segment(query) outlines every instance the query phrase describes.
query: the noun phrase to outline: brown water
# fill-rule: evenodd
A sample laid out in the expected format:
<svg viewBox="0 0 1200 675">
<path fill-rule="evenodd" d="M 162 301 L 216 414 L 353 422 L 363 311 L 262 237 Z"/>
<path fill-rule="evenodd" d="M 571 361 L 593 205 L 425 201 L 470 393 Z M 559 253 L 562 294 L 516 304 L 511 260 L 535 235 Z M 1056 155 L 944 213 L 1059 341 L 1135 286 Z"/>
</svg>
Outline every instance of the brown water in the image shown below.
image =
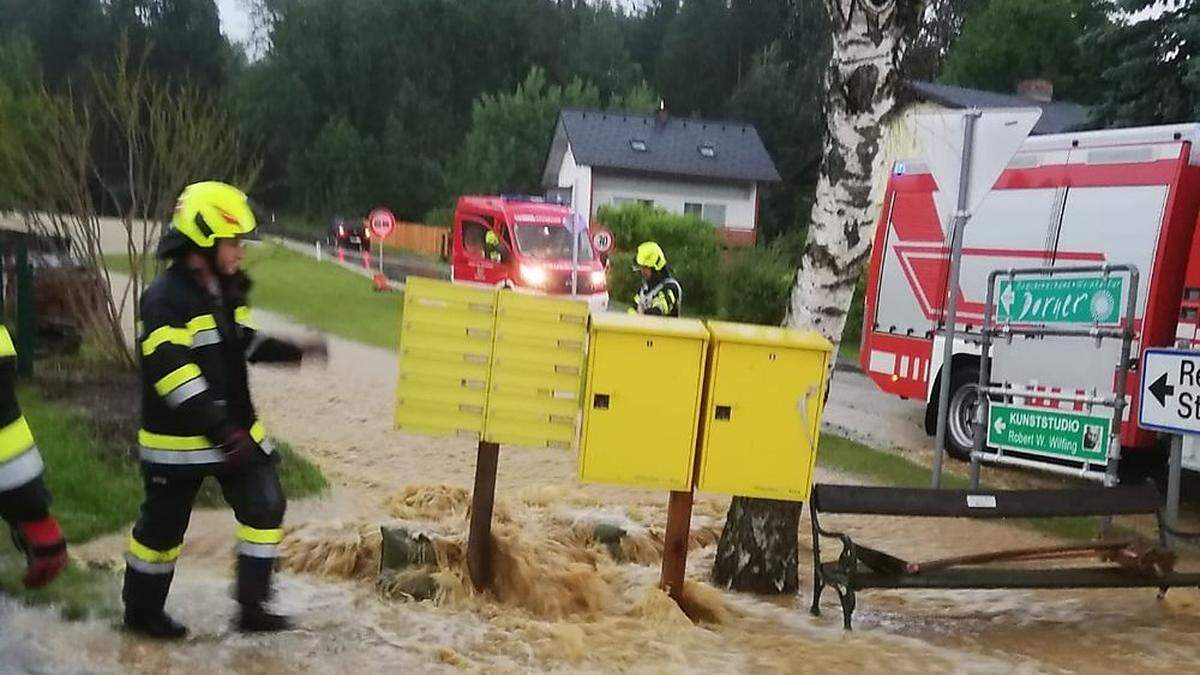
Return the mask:
<svg viewBox="0 0 1200 675">
<path fill-rule="evenodd" d="M 1200 662 L 1200 592 L 1176 589 L 1160 602 L 1152 590 L 1032 592 L 1013 591 L 862 593 L 854 632 L 843 632 L 834 595 L 827 595 L 823 617 L 807 614 L 808 597 L 763 599 L 723 592 L 697 581 L 688 585 L 686 605 L 702 621 L 695 625 L 656 587 L 664 510 L 654 503 L 602 504 L 585 493 L 552 488 L 523 488 L 501 498 L 496 509 L 496 592 L 478 596 L 467 584 L 463 554 L 468 500 L 466 490 L 448 485 L 412 486 L 383 500 L 379 515 L 359 520 L 345 513 L 357 501 L 338 498 L 302 505 L 288 534 L 277 605 L 299 617 L 303 630 L 279 636 L 245 637 L 228 630 L 235 607 L 229 598 L 229 553 L 220 542 L 227 513 L 198 513 L 195 546 L 189 546 L 169 605 L 196 635 L 179 646 L 150 643 L 121 634 L 105 620 L 63 624 L 53 612 L 0 605 L 0 661 L 6 672 L 221 672 L 260 673 L 377 671 L 730 673 L 877 672 L 1192 672 Z M 1044 541 L 1039 535 L 997 524 L 941 522 L 931 544 L 929 522 L 852 518 L 838 524 L 901 554 L 930 558 L 951 550 L 979 550 Z M 439 593 L 433 601 L 409 602 L 376 588 L 381 522 L 399 523 L 430 535 L 437 549 Z M 724 502 L 702 499 L 697 507 L 689 579 L 702 580 L 710 568 Z M 618 561 L 590 535 L 598 521 L 619 525 L 627 531 Z M 99 543 L 87 551 L 99 557 L 111 544 Z"/>
<path fill-rule="evenodd" d="M 656 588 L 666 494 L 578 484 L 574 456 L 557 450 L 503 449 L 495 519 L 497 574 L 496 592 L 477 596 L 466 583 L 463 551 L 475 446 L 462 441 L 408 436 L 390 430 L 390 396 L 395 370 L 393 353 L 334 339 L 329 370 L 257 370 L 253 386 L 268 428 L 317 461 L 336 486 L 331 497 L 290 505 L 283 574 L 279 575 L 277 606 L 297 617 L 303 629 L 278 636 L 244 637 L 229 630 L 233 521 L 226 511 L 195 513 L 168 608 L 195 633 L 184 644 L 158 644 L 126 636 L 108 619 L 63 623 L 53 610 L 19 608 L 0 597 L 0 673 L 258 673 L 430 672 L 827 673 L 1194 672 L 1200 669 L 1200 590 L 1176 590 L 1159 602 L 1153 590 L 1085 591 L 872 592 L 861 594 L 853 632 L 843 632 L 835 595 L 827 591 L 821 618 L 808 615 L 811 581 L 807 520 L 801 526 L 803 593 L 795 598 L 762 598 L 719 591 L 705 584 L 728 500 L 701 495 L 695 508 L 686 605 L 702 622 L 694 624 Z M 830 517 L 828 523 L 898 554 L 917 559 L 1047 542 L 1040 534 L 995 523 Z M 428 534 L 437 547 L 439 594 L 432 600 L 415 603 L 376 585 L 381 523 L 400 523 Z M 83 560 L 118 561 L 126 534 L 120 533 L 72 550 Z M 591 537 L 596 522 L 617 524 L 628 532 L 617 560 Z M 298 329 L 264 314 L 258 318 L 272 330 Z M 846 481 L 822 471 L 819 480 Z M 1200 569 L 1194 557 L 1181 566 Z"/>
</svg>

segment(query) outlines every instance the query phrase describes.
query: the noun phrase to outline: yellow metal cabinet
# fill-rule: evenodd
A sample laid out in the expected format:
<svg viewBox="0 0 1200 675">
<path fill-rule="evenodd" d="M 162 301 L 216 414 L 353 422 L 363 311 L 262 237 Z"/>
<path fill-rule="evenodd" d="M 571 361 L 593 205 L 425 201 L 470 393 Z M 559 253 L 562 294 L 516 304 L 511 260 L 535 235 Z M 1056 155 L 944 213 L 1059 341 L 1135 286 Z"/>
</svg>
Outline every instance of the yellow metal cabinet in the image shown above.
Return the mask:
<svg viewBox="0 0 1200 675">
<path fill-rule="evenodd" d="M 697 429 L 708 339 L 708 332 L 700 321 L 610 313 L 593 315 L 590 330 L 580 466 L 580 476 L 583 481 L 686 491 L 692 487 Z"/>
<path fill-rule="evenodd" d="M 717 322 L 707 322 L 712 338 L 708 376 L 698 488 L 704 491 L 751 497 L 799 501 L 808 499 L 811 486 L 826 385 L 826 371 L 833 344 L 818 334 L 771 327 Z"/>
<path fill-rule="evenodd" d="M 395 415 L 396 429 L 428 435 L 480 437 L 484 430 L 496 307 L 496 290 L 415 277 L 411 277 L 407 284 L 399 354 L 399 370 Z"/>
<path fill-rule="evenodd" d="M 586 302 L 522 294 L 516 290 L 500 291 L 496 314 L 495 335 L 484 439 L 492 442 L 537 447 L 572 448 L 575 442 L 585 353 L 588 307 Z"/>
</svg>

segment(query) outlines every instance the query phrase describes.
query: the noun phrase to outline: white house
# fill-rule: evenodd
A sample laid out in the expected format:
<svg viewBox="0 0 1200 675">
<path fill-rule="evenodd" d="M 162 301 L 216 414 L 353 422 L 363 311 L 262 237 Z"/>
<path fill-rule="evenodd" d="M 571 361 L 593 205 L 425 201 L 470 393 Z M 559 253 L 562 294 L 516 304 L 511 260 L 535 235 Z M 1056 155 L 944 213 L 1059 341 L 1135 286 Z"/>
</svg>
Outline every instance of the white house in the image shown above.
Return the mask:
<svg viewBox="0 0 1200 675">
<path fill-rule="evenodd" d="M 752 245 L 756 239 L 759 201 L 765 185 L 781 179 L 754 126 L 742 123 L 673 118 L 666 115 L 638 115 L 565 108 L 560 114 L 543 172 L 543 187 L 576 210 L 593 218 L 599 207 L 639 201 L 679 213 L 694 213 L 713 223 L 729 245 Z"/>
</svg>

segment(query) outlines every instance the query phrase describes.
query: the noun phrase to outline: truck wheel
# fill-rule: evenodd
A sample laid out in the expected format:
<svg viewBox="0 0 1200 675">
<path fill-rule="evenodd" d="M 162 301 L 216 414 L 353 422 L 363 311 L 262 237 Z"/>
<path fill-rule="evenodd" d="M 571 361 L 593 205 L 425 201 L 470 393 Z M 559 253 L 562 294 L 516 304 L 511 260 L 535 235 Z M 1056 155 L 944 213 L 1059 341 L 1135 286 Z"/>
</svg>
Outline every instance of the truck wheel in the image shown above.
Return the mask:
<svg viewBox="0 0 1200 675">
<path fill-rule="evenodd" d="M 977 391 L 970 385 L 977 385 L 979 376 L 979 365 L 975 363 L 960 363 L 954 364 L 951 380 L 951 393 L 947 417 L 946 450 L 950 456 L 963 461 L 969 461 L 974 441 L 973 421 L 979 398 Z"/>
</svg>

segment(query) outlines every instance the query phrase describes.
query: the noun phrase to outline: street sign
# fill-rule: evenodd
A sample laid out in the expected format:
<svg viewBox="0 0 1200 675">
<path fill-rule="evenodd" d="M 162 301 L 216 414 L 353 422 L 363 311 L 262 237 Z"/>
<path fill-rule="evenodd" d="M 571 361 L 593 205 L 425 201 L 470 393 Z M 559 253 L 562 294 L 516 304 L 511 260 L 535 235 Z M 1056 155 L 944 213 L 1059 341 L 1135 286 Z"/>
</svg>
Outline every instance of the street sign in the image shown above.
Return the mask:
<svg viewBox="0 0 1200 675">
<path fill-rule="evenodd" d="M 987 442 L 989 446 L 1100 465 L 1107 462 L 1108 444 L 1112 422 L 1112 418 L 1083 413 L 1015 405 L 994 403 L 989 406 Z"/>
<path fill-rule="evenodd" d="M 1093 276 L 1087 277 L 998 279 L 997 321 L 1027 324 L 1115 324 L 1119 322 L 1125 280 L 1123 276 Z"/>
<path fill-rule="evenodd" d="M 581 213 L 577 211 L 571 211 L 568 216 L 564 219 L 563 223 L 572 234 L 577 234 L 588 231 L 588 219 Z"/>
<path fill-rule="evenodd" d="M 1165 349 L 1146 349 L 1142 363 L 1139 414 L 1139 426 L 1145 429 L 1183 434 L 1200 434 L 1200 352 Z"/>
<path fill-rule="evenodd" d="M 938 188 L 934 195 L 935 205 L 945 232 L 949 232 L 949 226 L 961 200 L 961 209 L 968 214 L 974 213 L 1023 143 L 1042 114 L 1038 108 L 1012 108 L 920 114 L 914 117 L 915 131 L 921 153 L 928 164 Z M 966 170 L 968 181 L 959 200 L 960 181 L 963 173 L 966 114 L 979 114 L 974 123 L 974 136 Z"/>
<path fill-rule="evenodd" d="M 395 229 L 395 217 L 389 209 L 380 207 L 371 211 L 368 217 L 368 222 L 374 234 L 381 239 L 385 238 Z"/>
<path fill-rule="evenodd" d="M 598 229 L 592 232 L 592 241 L 593 245 L 597 251 L 602 254 L 608 254 L 612 249 L 615 241 L 611 232 L 606 229 Z"/>
</svg>

